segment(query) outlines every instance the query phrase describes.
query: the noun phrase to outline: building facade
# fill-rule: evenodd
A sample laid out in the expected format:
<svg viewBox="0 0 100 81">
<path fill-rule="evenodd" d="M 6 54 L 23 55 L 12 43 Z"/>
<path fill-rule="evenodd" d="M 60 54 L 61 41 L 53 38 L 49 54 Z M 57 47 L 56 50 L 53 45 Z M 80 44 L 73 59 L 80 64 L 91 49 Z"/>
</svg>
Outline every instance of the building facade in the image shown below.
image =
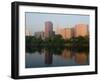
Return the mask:
<svg viewBox="0 0 100 81">
<path fill-rule="evenodd" d="M 57 30 L 57 34 L 60 34 L 63 38 L 64 39 L 68 39 L 72 38 L 72 28 L 58 28 Z"/>
<path fill-rule="evenodd" d="M 46 39 L 48 37 L 50 37 L 54 35 L 53 27 L 53 23 L 50 21 L 46 21 L 45 24 L 45 35 Z"/>
<path fill-rule="evenodd" d="M 76 26 L 75 24 L 74 31 L 74 37 L 77 37 L 82 36 L 82 37 L 90 35 L 89 34 L 88 25 L 84 24 L 77 24 Z"/>
<path fill-rule="evenodd" d="M 36 38 L 40 38 L 44 39 L 45 37 L 45 35 L 43 31 L 39 31 L 41 32 L 35 32 L 34 35 Z"/>
<path fill-rule="evenodd" d="M 25 28 L 25 36 L 33 36 L 33 34 L 31 30 L 27 28 Z"/>
</svg>

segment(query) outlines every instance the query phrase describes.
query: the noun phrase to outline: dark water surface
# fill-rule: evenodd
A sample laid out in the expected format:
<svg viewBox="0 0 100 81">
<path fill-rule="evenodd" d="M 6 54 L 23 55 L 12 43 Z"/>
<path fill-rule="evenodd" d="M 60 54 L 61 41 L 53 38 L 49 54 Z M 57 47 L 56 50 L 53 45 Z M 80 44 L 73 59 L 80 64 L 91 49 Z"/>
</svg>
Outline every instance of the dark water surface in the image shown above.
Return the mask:
<svg viewBox="0 0 100 81">
<path fill-rule="evenodd" d="M 25 67 L 28 68 L 46 67 L 50 67 L 65 66 L 76 66 L 85 65 L 89 65 L 89 50 L 88 52 L 87 48 L 81 48 L 83 49 L 78 48 L 80 49 L 75 48 L 71 49 L 73 48 L 68 49 L 70 48 L 61 47 L 63 48 L 60 47 L 59 49 L 58 47 L 52 48 L 46 48 L 34 47 L 30 49 L 26 52 L 25 56 L 26 54 L 25 59 Z"/>
</svg>

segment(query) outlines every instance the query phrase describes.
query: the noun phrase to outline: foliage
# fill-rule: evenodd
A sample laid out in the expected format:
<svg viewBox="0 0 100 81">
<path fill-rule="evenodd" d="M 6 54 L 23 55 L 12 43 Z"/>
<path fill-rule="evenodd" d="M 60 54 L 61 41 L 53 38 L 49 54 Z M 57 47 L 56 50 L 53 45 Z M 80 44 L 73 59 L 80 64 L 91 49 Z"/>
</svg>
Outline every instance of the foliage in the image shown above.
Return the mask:
<svg viewBox="0 0 100 81">
<path fill-rule="evenodd" d="M 75 47 L 79 47 L 83 46 L 84 48 L 84 46 L 88 47 L 89 45 L 89 37 L 87 36 L 83 37 L 79 36 L 81 37 L 74 37 L 70 39 L 63 39 L 61 35 L 57 35 L 43 39 L 41 37 L 37 38 L 34 36 L 26 36 L 26 47 L 29 47 L 27 48 L 34 46 L 46 46 L 50 47 L 54 46 L 52 47 L 57 46 L 68 46 Z"/>
</svg>

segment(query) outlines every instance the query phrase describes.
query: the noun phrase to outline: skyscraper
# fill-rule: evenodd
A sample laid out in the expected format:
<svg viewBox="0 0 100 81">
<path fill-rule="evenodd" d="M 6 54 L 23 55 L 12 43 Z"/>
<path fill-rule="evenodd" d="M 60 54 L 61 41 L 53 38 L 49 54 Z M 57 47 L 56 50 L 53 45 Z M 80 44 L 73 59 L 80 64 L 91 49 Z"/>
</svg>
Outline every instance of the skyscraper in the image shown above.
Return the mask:
<svg viewBox="0 0 100 81">
<path fill-rule="evenodd" d="M 74 33 L 74 37 L 84 36 L 82 37 L 87 36 L 89 35 L 88 25 L 84 24 L 77 24 L 76 26 L 75 24 Z"/>
<path fill-rule="evenodd" d="M 50 21 L 46 21 L 45 24 L 45 37 L 49 37 L 54 35 L 53 28 L 53 23 Z"/>
<path fill-rule="evenodd" d="M 70 39 L 72 36 L 72 29 L 70 28 L 58 28 L 57 30 L 57 34 L 60 34 L 63 38 L 64 39 Z"/>
</svg>

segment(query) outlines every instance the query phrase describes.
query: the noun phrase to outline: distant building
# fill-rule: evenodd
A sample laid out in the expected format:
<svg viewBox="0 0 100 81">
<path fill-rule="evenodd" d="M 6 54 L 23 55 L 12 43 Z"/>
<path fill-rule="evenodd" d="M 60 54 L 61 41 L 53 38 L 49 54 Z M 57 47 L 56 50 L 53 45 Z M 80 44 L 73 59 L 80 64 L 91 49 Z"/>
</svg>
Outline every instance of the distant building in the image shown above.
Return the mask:
<svg viewBox="0 0 100 81">
<path fill-rule="evenodd" d="M 74 31 L 74 37 L 84 36 L 82 37 L 87 36 L 89 35 L 88 25 L 84 24 L 77 24 L 76 26 L 75 24 Z"/>
<path fill-rule="evenodd" d="M 50 37 L 54 35 L 53 27 L 53 23 L 50 21 L 46 21 L 45 24 L 45 37 Z"/>
<path fill-rule="evenodd" d="M 70 39 L 72 36 L 72 28 L 58 28 L 57 30 L 57 34 L 59 34 L 65 39 Z"/>
<path fill-rule="evenodd" d="M 44 32 L 42 31 L 40 32 L 35 32 L 34 35 L 35 37 L 40 38 L 40 36 L 43 40 L 45 37 Z"/>
<path fill-rule="evenodd" d="M 25 28 L 25 36 L 33 36 L 33 34 L 31 30 L 27 28 Z"/>
</svg>

